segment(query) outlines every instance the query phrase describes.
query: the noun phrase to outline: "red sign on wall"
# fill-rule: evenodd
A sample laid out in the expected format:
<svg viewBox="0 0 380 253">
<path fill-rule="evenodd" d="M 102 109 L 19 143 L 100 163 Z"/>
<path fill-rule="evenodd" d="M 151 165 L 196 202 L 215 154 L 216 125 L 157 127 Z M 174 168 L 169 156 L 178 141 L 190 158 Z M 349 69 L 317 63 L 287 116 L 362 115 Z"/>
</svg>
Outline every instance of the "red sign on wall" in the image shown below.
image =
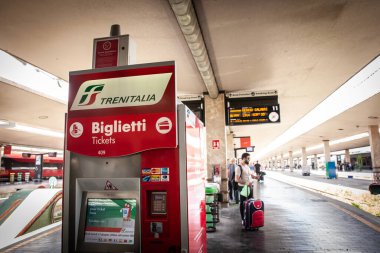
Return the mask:
<svg viewBox="0 0 380 253">
<path fill-rule="evenodd" d="M 12 146 L 11 145 L 8 145 L 4 146 L 4 155 L 9 154 L 11 154 L 12 150 Z"/>
<path fill-rule="evenodd" d="M 95 68 L 113 67 L 117 66 L 118 60 L 118 50 L 119 42 L 118 38 L 114 38 L 116 39 L 110 39 L 100 40 L 96 42 L 95 49 Z"/>
<path fill-rule="evenodd" d="M 240 140 L 240 147 L 242 148 L 246 148 L 251 146 L 251 142 L 250 137 L 241 137 Z"/>
<path fill-rule="evenodd" d="M 90 156 L 110 157 L 127 155 L 147 150 L 159 148 L 169 148 L 178 146 L 177 145 L 175 71 L 174 62 L 120 67 L 112 71 L 103 69 L 74 72 L 70 72 L 70 83 L 67 128 L 67 149 L 73 152 Z"/>
<path fill-rule="evenodd" d="M 220 140 L 212 140 L 212 149 L 220 149 Z"/>
</svg>

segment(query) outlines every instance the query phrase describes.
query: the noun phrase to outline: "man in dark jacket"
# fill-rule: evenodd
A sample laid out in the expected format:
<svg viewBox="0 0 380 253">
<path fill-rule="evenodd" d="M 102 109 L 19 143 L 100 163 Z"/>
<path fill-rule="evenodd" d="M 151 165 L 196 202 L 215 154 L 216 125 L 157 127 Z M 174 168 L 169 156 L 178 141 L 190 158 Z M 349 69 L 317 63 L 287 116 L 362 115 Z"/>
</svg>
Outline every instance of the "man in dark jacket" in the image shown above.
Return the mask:
<svg viewBox="0 0 380 253">
<path fill-rule="evenodd" d="M 236 190 L 234 186 L 235 184 L 235 172 L 236 162 L 236 158 L 232 158 L 229 163 L 228 166 L 228 179 L 229 197 L 229 201 L 233 201 L 235 198 L 235 202 L 238 203 L 238 201 L 236 197 L 235 190 Z"/>
</svg>

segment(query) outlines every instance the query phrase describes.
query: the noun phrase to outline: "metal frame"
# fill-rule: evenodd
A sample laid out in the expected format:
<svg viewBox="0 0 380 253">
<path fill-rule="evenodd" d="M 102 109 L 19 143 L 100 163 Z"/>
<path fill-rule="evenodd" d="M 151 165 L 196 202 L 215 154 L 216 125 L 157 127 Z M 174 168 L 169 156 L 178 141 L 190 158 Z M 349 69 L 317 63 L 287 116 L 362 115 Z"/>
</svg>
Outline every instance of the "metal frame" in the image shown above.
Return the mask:
<svg viewBox="0 0 380 253">
<path fill-rule="evenodd" d="M 140 183 L 139 179 L 128 179 L 131 181 L 127 184 L 131 190 L 129 191 L 114 191 L 92 192 L 83 192 L 78 232 L 77 248 L 79 252 L 140 252 L 141 236 L 140 225 L 141 227 L 141 222 L 140 215 L 141 217 L 140 206 Z M 136 199 L 136 215 L 135 226 L 134 243 L 133 245 L 117 244 L 89 243 L 84 241 L 86 220 L 87 202 L 91 198 L 99 198 L 122 199 Z"/>
<path fill-rule="evenodd" d="M 95 73 L 100 73 L 104 72 L 115 71 L 131 69 L 145 68 L 152 67 L 164 66 L 173 65 L 175 66 L 175 62 L 173 61 L 167 61 L 163 62 L 157 62 L 140 64 L 111 67 L 101 68 L 95 69 L 91 69 L 75 71 L 71 71 L 70 74 L 71 75 L 77 75 Z"/>
<path fill-rule="evenodd" d="M 181 215 L 180 219 L 181 223 L 181 252 L 187 252 L 189 247 L 188 221 L 187 216 L 188 218 L 187 194 L 187 178 L 186 171 L 187 173 L 186 158 L 186 132 L 185 104 L 177 104 L 177 118 L 178 116 L 177 124 L 178 129 L 177 134 L 178 132 L 179 156 L 179 167 L 180 185 L 181 189 L 180 194 L 180 211 Z"/>
</svg>

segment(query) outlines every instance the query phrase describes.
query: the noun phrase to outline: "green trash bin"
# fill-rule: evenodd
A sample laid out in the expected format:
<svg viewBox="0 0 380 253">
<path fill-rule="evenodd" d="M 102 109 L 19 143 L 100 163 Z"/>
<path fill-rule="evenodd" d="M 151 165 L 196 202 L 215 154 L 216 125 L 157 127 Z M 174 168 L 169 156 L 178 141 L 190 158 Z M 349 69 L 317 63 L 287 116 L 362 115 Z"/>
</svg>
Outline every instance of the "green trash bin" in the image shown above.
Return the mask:
<svg viewBox="0 0 380 253">
<path fill-rule="evenodd" d="M 205 193 L 208 194 L 214 194 L 218 193 L 218 191 L 217 187 L 213 185 L 208 185 L 210 186 L 206 186 L 205 189 Z"/>
<path fill-rule="evenodd" d="M 216 197 L 212 194 L 213 195 L 206 195 L 205 200 L 206 200 L 206 204 L 209 204 L 214 202 L 215 198 Z"/>
<path fill-rule="evenodd" d="M 206 214 L 206 222 L 213 222 L 213 215 L 211 214 Z"/>
</svg>

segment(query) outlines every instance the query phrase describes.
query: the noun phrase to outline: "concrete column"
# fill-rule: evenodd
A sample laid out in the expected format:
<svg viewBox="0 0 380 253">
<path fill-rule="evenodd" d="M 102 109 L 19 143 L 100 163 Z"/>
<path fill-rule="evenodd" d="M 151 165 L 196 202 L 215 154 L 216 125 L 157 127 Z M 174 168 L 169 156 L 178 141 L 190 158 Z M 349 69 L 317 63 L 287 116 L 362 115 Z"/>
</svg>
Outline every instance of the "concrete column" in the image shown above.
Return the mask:
<svg viewBox="0 0 380 253">
<path fill-rule="evenodd" d="M 367 128 L 369 128 L 369 136 L 371 151 L 371 156 L 373 172 L 373 177 L 375 182 L 380 183 L 380 140 L 379 129 L 378 131 L 379 126 L 377 125 L 371 125 Z"/>
<path fill-rule="evenodd" d="M 293 152 L 291 151 L 289 151 L 289 161 L 290 171 L 293 171 L 293 165 L 294 167 L 293 160 Z"/>
<path fill-rule="evenodd" d="M 343 160 L 347 163 L 350 163 L 350 156 L 349 149 L 345 149 L 345 160 Z"/>
<path fill-rule="evenodd" d="M 325 163 L 329 161 L 330 161 L 330 151 L 329 140 L 323 140 L 324 147 Z"/>
<path fill-rule="evenodd" d="M 316 153 L 314 156 L 314 165 L 316 170 L 318 170 L 318 158 Z"/>
<path fill-rule="evenodd" d="M 277 157 L 275 154 L 274 159 L 274 168 L 277 169 Z"/>
<path fill-rule="evenodd" d="M 234 147 L 233 134 L 227 134 L 227 148 L 226 146 L 227 152 L 226 150 L 227 154 L 227 158 L 230 159 L 235 156 L 234 151 Z"/>
<path fill-rule="evenodd" d="M 226 134 L 225 117 L 225 105 L 224 94 L 219 94 L 219 96 L 215 99 L 210 98 L 208 95 L 204 96 L 205 108 L 205 123 L 206 127 L 207 153 L 207 180 L 212 182 L 213 168 L 215 165 L 220 166 L 221 186 L 221 192 L 223 195 L 223 201 L 228 203 L 228 183 L 226 165 L 226 157 L 227 159 L 226 146 L 227 138 Z M 212 144 L 213 140 L 218 140 L 220 144 L 219 148 L 213 150 Z"/>
<path fill-rule="evenodd" d="M 303 167 L 307 166 L 307 158 L 306 151 L 306 147 L 302 147 L 302 165 Z"/>
</svg>

